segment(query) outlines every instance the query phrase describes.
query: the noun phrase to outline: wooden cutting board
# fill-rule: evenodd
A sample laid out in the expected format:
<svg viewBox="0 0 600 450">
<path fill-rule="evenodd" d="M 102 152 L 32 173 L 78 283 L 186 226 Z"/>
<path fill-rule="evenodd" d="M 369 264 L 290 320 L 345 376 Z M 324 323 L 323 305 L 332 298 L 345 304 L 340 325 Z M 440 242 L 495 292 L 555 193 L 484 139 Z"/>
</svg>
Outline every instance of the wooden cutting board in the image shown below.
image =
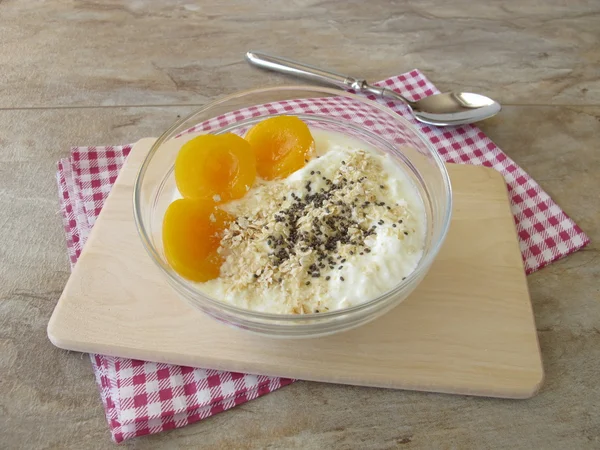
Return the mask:
<svg viewBox="0 0 600 450">
<path fill-rule="evenodd" d="M 134 224 L 132 208 L 132 188 L 136 174 L 154 139 L 140 140 L 132 149 L 49 322 L 48 335 L 54 345 L 66 349 L 184 365 L 336 383 L 512 398 L 526 398 L 535 394 L 543 381 L 543 370 L 528 288 L 505 184 L 500 174 L 488 168 L 448 164 L 455 198 L 452 223 L 447 239 L 429 274 L 410 297 L 383 317 L 356 329 L 327 337 L 301 340 L 281 340 L 254 335 L 222 325 L 181 301 L 143 249 Z"/>
</svg>

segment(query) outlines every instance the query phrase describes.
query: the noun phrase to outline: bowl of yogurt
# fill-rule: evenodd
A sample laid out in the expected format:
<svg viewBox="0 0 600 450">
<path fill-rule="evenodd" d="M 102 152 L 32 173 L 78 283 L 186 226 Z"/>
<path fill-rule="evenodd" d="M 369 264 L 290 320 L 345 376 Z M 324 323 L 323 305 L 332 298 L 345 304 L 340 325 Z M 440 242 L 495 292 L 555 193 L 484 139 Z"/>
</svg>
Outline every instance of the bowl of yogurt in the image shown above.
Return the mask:
<svg viewBox="0 0 600 450">
<path fill-rule="evenodd" d="M 444 163 L 423 135 L 410 123 L 385 106 L 356 95 L 333 89 L 298 86 L 280 86 L 242 92 L 217 100 L 176 123 L 155 142 L 142 165 L 134 187 L 134 216 L 142 243 L 171 286 L 190 306 L 228 325 L 267 336 L 295 338 L 316 337 L 347 330 L 376 319 L 405 300 L 426 275 L 447 235 L 452 209 L 452 190 Z"/>
</svg>

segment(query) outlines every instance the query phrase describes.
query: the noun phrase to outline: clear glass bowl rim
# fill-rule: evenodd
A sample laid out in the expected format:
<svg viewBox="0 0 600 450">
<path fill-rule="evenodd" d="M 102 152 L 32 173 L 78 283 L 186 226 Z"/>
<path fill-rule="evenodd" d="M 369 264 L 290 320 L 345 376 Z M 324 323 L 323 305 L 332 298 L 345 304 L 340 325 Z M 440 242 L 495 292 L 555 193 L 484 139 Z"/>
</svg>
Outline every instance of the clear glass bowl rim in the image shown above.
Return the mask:
<svg viewBox="0 0 600 450">
<path fill-rule="evenodd" d="M 202 300 L 214 307 L 230 313 L 264 321 L 300 323 L 346 316 L 367 309 L 397 293 L 404 286 L 409 284 L 431 265 L 445 240 L 450 224 L 453 202 L 451 183 L 443 160 L 434 148 L 412 124 L 389 108 L 357 95 L 341 90 L 317 86 L 297 85 L 282 85 L 278 86 L 256 88 L 236 92 L 213 101 L 177 121 L 157 139 L 146 156 L 136 176 L 133 191 L 133 207 L 135 224 L 144 247 L 153 261 L 167 277 L 169 282 L 175 284 L 178 290 L 185 292 L 189 301 L 202 295 Z M 434 242 L 426 255 L 421 259 L 413 272 L 387 292 L 369 301 L 347 308 L 316 314 L 295 315 L 291 314 L 276 314 L 259 312 L 237 307 L 212 298 L 191 288 L 179 280 L 168 265 L 163 262 L 146 231 L 141 215 L 140 194 L 145 173 L 153 158 L 167 139 L 172 138 L 175 131 L 193 117 L 234 99 L 254 94 L 262 94 L 283 91 L 302 91 L 313 94 L 320 93 L 346 97 L 380 110 L 412 132 L 430 152 L 436 165 L 440 170 L 447 195 L 447 207 L 438 239 Z M 286 113 L 274 115 L 286 115 Z"/>
</svg>

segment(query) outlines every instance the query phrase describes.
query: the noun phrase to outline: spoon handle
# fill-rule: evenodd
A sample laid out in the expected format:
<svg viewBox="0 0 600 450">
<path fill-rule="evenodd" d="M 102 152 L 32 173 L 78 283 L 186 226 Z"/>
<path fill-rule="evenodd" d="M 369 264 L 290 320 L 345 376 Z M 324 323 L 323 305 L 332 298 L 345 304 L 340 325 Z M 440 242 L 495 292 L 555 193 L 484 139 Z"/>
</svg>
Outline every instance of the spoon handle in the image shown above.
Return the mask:
<svg viewBox="0 0 600 450">
<path fill-rule="evenodd" d="M 260 68 L 276 71 L 302 78 L 312 82 L 321 83 L 337 86 L 346 89 L 350 88 L 361 92 L 367 84 L 364 79 L 359 79 L 346 75 L 340 74 L 322 69 L 295 61 L 254 51 L 250 51 L 245 54 L 248 62 Z"/>
</svg>

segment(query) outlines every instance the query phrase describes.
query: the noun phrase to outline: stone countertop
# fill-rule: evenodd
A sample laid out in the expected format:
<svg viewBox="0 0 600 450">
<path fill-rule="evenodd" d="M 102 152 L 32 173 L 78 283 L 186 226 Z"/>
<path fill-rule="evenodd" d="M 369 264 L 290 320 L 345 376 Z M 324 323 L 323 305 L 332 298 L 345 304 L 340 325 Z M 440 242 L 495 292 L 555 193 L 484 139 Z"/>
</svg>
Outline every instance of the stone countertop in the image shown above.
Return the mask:
<svg viewBox="0 0 600 450">
<path fill-rule="evenodd" d="M 113 449 L 88 356 L 55 349 L 46 337 L 46 324 L 69 275 L 69 270 L 54 178 L 56 161 L 74 145 L 129 143 L 146 136 L 157 135 L 181 115 L 214 98 L 241 89 L 290 81 L 249 67 L 242 59 L 248 49 L 264 50 L 376 80 L 418 67 L 442 90 L 462 88 L 493 96 L 505 106 L 501 114 L 480 126 L 507 153 L 528 171 L 592 238 L 591 246 L 528 277 L 546 374 L 541 392 L 531 400 L 515 401 L 299 382 L 196 424 L 173 431 L 125 442 L 125 448 L 477 448 L 600 448 L 600 256 L 600 150 L 600 3 L 580 0 L 540 2 L 535 0 L 494 2 L 446 1 L 281 1 L 211 2 L 140 0 L 34 1 L 0 0 L 0 432 L 4 448 Z"/>
</svg>

